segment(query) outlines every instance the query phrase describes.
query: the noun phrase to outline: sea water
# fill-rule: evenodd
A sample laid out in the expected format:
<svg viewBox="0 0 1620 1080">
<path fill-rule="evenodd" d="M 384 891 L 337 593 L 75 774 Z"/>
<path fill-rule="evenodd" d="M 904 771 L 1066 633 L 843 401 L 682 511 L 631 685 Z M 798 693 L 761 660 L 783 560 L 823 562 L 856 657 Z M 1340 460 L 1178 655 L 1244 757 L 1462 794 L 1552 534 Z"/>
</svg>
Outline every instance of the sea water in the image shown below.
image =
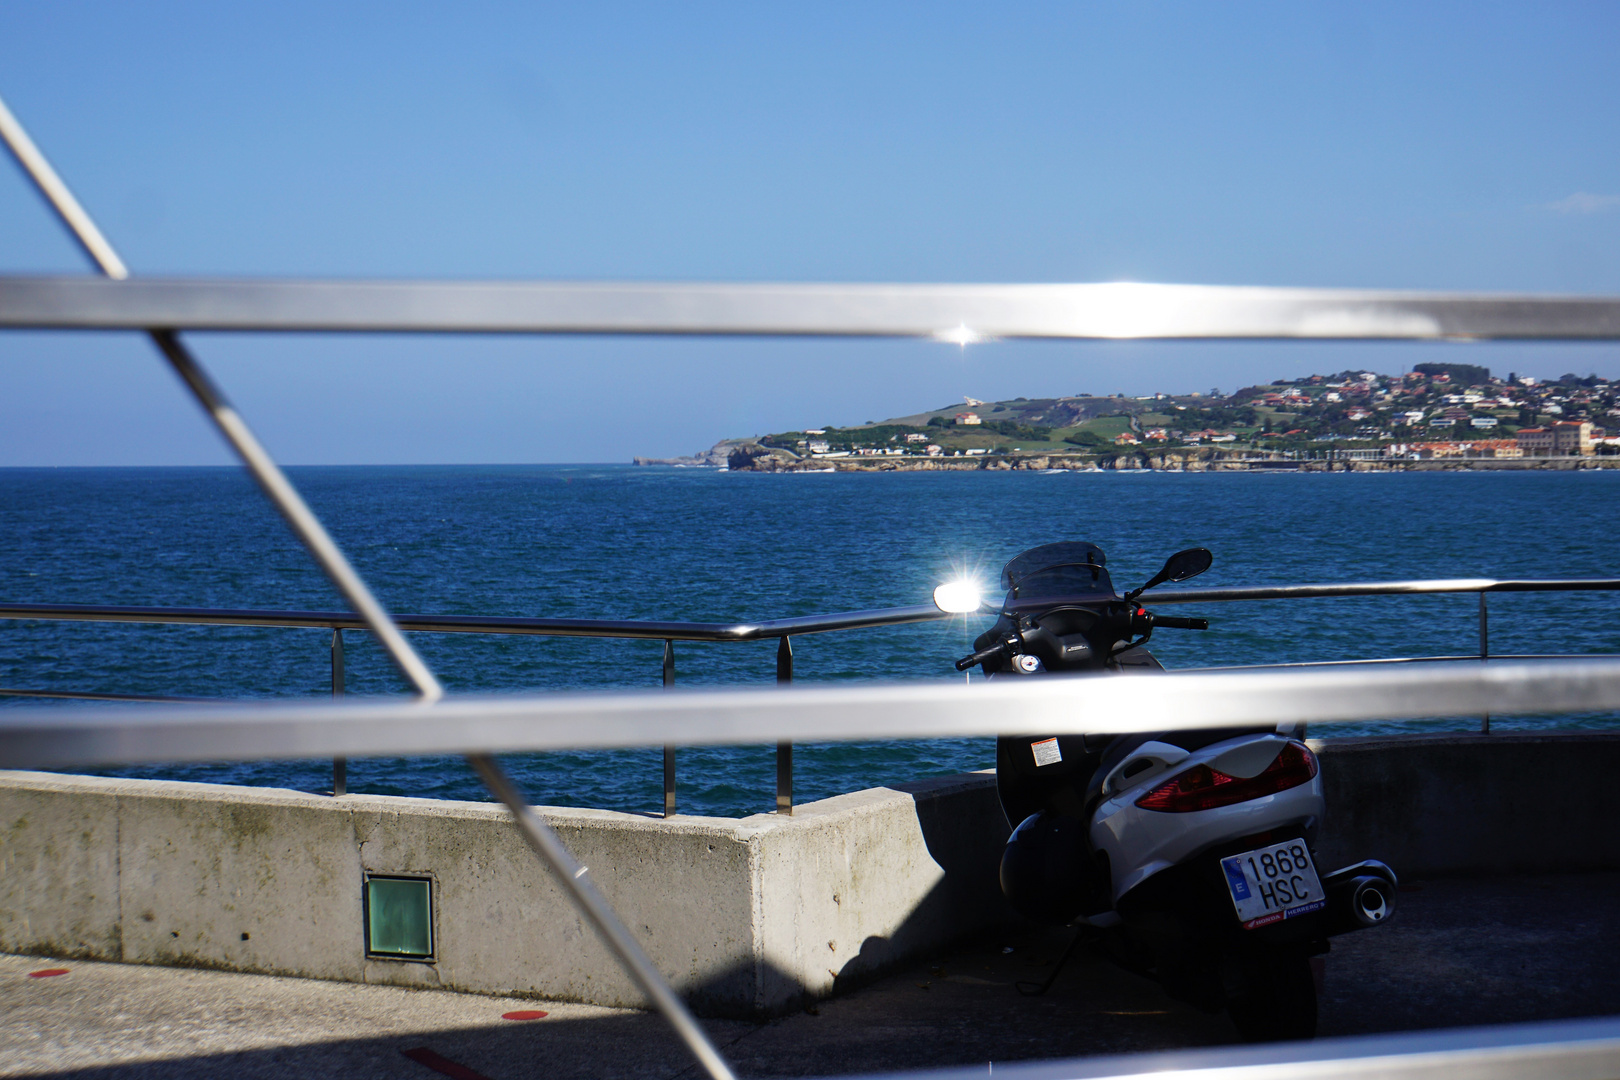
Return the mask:
<svg viewBox="0 0 1620 1080">
<path fill-rule="evenodd" d="M 1216 558 L 1199 587 L 1422 578 L 1620 576 L 1620 472 L 1235 474 L 970 472 L 761 474 L 618 466 L 292 468 L 289 473 L 384 602 L 395 612 L 727 622 L 926 603 L 935 583 L 967 573 L 993 588 L 1002 563 L 1027 546 L 1080 538 L 1101 544 L 1121 590 L 1145 581 L 1175 549 L 1205 545 Z M 342 610 L 345 606 L 243 473 L 234 469 L 0 469 L 0 602 Z M 0 621 L 0 687 L 186 696 L 313 698 L 331 693 L 327 630 Z M 1474 652 L 1478 649 L 1477 596 L 1468 594 L 1187 605 L 1166 611 L 1210 618 L 1209 632 L 1158 632 L 1152 648 L 1168 668 Z M 662 642 L 418 634 L 412 639 L 452 693 L 658 686 Z M 951 666 L 991 620 L 956 618 L 945 622 L 795 637 L 795 679 L 805 682 L 963 678 Z M 795 748 L 796 800 L 993 765 L 989 739 L 806 745 Z M 511 755 L 510 771 L 536 802 L 650 812 L 662 805 L 660 750 Z M 1620 594 L 1492 595 L 1489 636 L 1493 653 L 1620 652 Z M 678 750 L 680 810 L 742 816 L 774 805 L 774 747 L 762 745 Z M 349 762 L 349 791 L 459 799 L 488 797 L 459 759 L 379 757 Z M 776 643 L 676 644 L 676 680 L 683 685 L 768 685 L 774 682 Z M 101 773 L 329 790 L 330 762 L 292 761 L 101 769 Z M 401 694 L 406 688 L 367 633 L 346 632 L 349 694 Z M 1609 716 L 1493 720 L 1493 728 L 1612 726 Z M 1316 728 L 1318 734 L 1419 730 L 1413 721 Z M 1464 718 L 1421 729 L 1464 730 L 1478 723 Z"/>
</svg>

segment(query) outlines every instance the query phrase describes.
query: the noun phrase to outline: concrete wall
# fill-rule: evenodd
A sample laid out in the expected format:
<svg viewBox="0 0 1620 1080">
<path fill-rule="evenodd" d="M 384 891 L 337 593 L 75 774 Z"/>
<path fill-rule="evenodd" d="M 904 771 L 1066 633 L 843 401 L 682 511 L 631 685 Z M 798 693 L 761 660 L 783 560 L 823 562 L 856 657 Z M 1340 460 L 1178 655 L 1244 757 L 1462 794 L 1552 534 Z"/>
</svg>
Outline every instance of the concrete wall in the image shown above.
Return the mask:
<svg viewBox="0 0 1620 1080">
<path fill-rule="evenodd" d="M 331 798 L 281 790 L 0 772 L 0 951 L 192 966 L 637 1005 L 641 998 L 532 856 L 503 810 L 491 804 L 367 796 Z M 660 819 L 602 811 L 546 808 L 545 813 L 659 966 L 702 1012 L 713 1015 L 775 1015 L 1010 915 L 999 897 L 995 873 L 1007 829 L 986 773 L 872 790 L 800 806 L 792 817 Z M 1318 743 L 1330 803 L 1318 851 L 1325 869 L 1369 857 L 1382 858 L 1405 877 L 1620 868 L 1620 832 L 1607 825 L 1620 814 L 1620 733 L 1339 739 Z M 427 875 L 435 881 L 437 954 L 433 964 L 365 958 L 360 892 L 365 873 Z"/>
<path fill-rule="evenodd" d="M 538 996 L 636 1006 L 643 1000 L 535 859 L 502 808 L 489 804 L 368 796 L 329 798 L 284 790 L 0 772 L 0 950 Z M 1005 832 L 990 780 L 969 776 L 851 794 L 799 807 L 792 817 L 660 819 L 602 811 L 546 808 L 544 813 L 657 963 L 699 1010 L 713 1015 L 768 1015 L 784 1011 L 1005 915 L 994 873 Z M 366 958 L 360 893 L 365 873 L 430 876 L 434 882 L 436 959 L 431 963 Z"/>
<path fill-rule="evenodd" d="M 1330 868 L 1369 857 L 1381 859 L 1406 877 L 1620 869 L 1620 782 L 1620 732 L 1447 735 L 1336 739 L 1313 742 L 1321 756 L 1328 811 L 1318 848 L 1322 864 Z"/>
</svg>

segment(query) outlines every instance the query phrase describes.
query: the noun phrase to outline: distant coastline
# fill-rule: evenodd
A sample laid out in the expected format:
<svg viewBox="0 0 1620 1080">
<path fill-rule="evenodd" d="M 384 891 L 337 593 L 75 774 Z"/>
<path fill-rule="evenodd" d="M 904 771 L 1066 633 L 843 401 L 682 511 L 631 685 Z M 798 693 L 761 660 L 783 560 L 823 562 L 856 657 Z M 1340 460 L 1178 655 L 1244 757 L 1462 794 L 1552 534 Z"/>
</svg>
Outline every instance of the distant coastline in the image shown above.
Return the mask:
<svg viewBox="0 0 1620 1080">
<path fill-rule="evenodd" d="M 1581 456 L 1502 458 L 1350 458 L 1341 452 L 1319 451 L 1313 456 L 1208 448 L 1188 448 L 1182 451 L 1129 452 L 1098 454 L 987 454 L 968 457 L 858 457 L 785 459 L 751 443 L 739 443 L 730 448 L 722 462 L 718 453 L 675 459 L 635 458 L 635 465 L 724 468 L 740 472 L 784 473 L 950 471 L 1063 471 L 1096 472 L 1123 471 L 1193 472 L 1395 472 L 1476 471 L 1565 471 L 1620 468 L 1620 456 Z"/>
<path fill-rule="evenodd" d="M 1620 383 L 1571 373 L 1547 382 L 1511 373 L 1503 380 L 1479 365 L 1434 362 L 1394 376 L 1358 370 L 1286 380 L 1236 390 L 1129 398 L 1119 395 L 982 401 L 974 398 L 911 415 L 844 428 L 830 426 L 725 441 L 692 457 L 634 459 L 637 465 L 707 466 L 758 472 L 867 472 L 957 470 L 1336 471 L 1580 470 L 1620 465 Z"/>
<path fill-rule="evenodd" d="M 789 473 L 948 471 L 1207 472 L 1406 472 L 1466 471 L 1571 471 L 1620 468 L 1620 454 L 1584 454 L 1505 456 L 1474 456 L 1464 453 L 1435 453 L 1431 450 L 1401 454 L 1365 449 L 1269 450 L 1251 447 L 1193 446 L 1137 449 L 1129 447 L 1067 452 L 971 450 L 950 456 L 885 453 L 800 454 L 753 440 L 725 440 L 704 453 L 676 458 L 634 458 L 634 465 L 721 469 L 740 472 Z"/>
</svg>

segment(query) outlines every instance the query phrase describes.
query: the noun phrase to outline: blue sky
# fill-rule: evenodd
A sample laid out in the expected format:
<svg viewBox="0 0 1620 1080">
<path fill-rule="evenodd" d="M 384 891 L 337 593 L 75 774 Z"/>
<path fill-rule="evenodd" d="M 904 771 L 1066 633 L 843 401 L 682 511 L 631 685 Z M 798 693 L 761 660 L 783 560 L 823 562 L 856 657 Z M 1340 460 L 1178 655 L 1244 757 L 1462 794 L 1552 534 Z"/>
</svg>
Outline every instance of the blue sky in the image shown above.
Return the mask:
<svg viewBox="0 0 1620 1080">
<path fill-rule="evenodd" d="M 464 278 L 913 281 L 1152 281 L 1620 293 L 1620 4 L 1483 4 L 639 5 L 0 3 L 0 91 L 137 273 Z M 933 343 L 193 336 L 194 345 L 279 457 L 290 463 L 608 461 L 694 451 L 723 436 L 872 420 L 973 397 L 1201 390 L 1349 366 L 1399 371 L 1422 359 L 1453 358 L 1552 377 L 1568 370 L 1620 378 L 1620 349 L 1612 346 L 998 343 L 963 350 Z M 214 463 L 230 459 L 147 343 L 132 335 L 0 334 L 0 465 Z M 0 168 L 0 272 L 81 272 L 87 265 L 8 159 Z"/>
</svg>

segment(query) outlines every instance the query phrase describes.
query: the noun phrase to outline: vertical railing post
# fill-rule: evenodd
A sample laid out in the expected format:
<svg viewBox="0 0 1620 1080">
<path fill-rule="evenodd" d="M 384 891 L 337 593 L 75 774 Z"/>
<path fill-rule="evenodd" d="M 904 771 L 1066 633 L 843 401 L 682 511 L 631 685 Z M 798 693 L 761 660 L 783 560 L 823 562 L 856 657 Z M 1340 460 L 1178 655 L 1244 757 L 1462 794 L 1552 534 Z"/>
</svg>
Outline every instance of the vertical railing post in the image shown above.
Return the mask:
<svg viewBox="0 0 1620 1080">
<path fill-rule="evenodd" d="M 346 689 L 345 654 L 341 628 L 333 627 L 330 648 L 332 697 L 337 698 L 344 696 Z M 333 797 L 346 795 L 346 757 L 335 757 L 333 761 Z"/>
<path fill-rule="evenodd" d="M 663 748 L 663 816 L 668 819 L 676 814 L 676 768 L 675 747 L 666 744 Z M 666 639 L 664 649 L 662 669 L 662 685 L 667 688 L 672 687 L 675 679 L 675 659 L 673 640 Z"/>
<path fill-rule="evenodd" d="M 1486 594 L 1482 589 L 1478 594 L 1479 655 L 1482 663 L 1486 662 L 1489 654 L 1488 643 L 1488 614 Z M 1482 718 L 1481 733 L 1490 733 L 1490 715 L 1488 711 Z"/>
<path fill-rule="evenodd" d="M 776 813 L 791 815 L 793 804 L 793 746 L 791 742 L 778 742 L 776 754 Z M 777 653 L 777 683 L 782 685 L 791 684 L 793 677 L 793 657 L 790 637 L 785 635 L 780 638 Z"/>
</svg>

